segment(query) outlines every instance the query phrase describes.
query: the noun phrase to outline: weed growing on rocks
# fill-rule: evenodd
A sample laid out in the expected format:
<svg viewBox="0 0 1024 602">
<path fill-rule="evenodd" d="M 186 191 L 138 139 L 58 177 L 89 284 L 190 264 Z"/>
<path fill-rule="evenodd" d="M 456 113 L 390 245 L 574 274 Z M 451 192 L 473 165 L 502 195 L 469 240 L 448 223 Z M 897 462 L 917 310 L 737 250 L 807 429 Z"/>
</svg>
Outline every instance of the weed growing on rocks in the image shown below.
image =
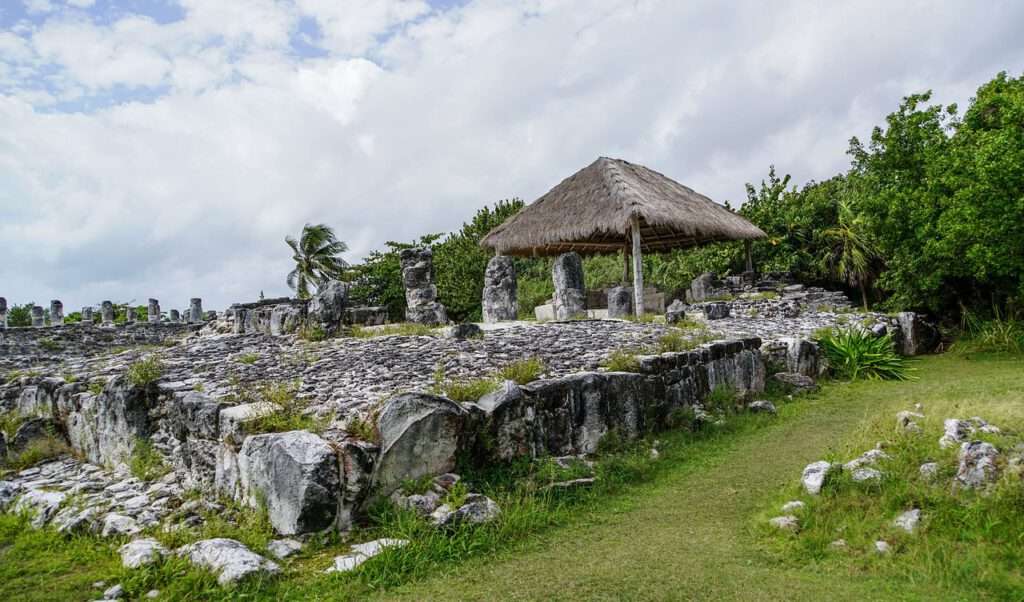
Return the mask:
<svg viewBox="0 0 1024 602">
<path fill-rule="evenodd" d="M 240 355 L 236 358 L 239 363 L 247 365 L 253 365 L 258 361 L 260 357 L 258 353 L 249 352 L 251 353 L 245 353 Z"/>
<path fill-rule="evenodd" d="M 632 352 L 623 350 L 616 350 L 610 354 L 603 364 L 606 369 L 611 372 L 639 372 L 640 368 L 638 359 L 636 354 Z"/>
<path fill-rule="evenodd" d="M 151 355 L 138 360 L 129 365 L 126 375 L 130 383 L 139 387 L 145 387 L 155 382 L 162 376 L 164 368 L 161 359 L 156 355 Z"/>
<path fill-rule="evenodd" d="M 135 477 L 143 481 L 151 481 L 163 476 L 171 469 L 165 462 L 163 457 L 154 447 L 150 439 L 136 438 L 129 461 L 129 468 Z"/>
<path fill-rule="evenodd" d="M 521 385 L 535 381 L 544 373 L 546 367 L 541 359 L 537 358 L 530 358 L 511 363 L 497 372 L 497 377 L 503 380 L 511 380 Z"/>
<path fill-rule="evenodd" d="M 275 404 L 281 408 L 278 412 L 261 417 L 254 421 L 253 427 L 254 431 L 267 433 L 300 430 L 319 431 L 323 425 L 312 416 L 304 412 L 308 406 L 308 400 L 298 397 L 299 383 L 294 381 L 291 382 L 275 382 L 263 383 L 248 395 L 258 400 Z"/>
<path fill-rule="evenodd" d="M 369 327 L 353 326 L 351 332 L 351 336 L 358 338 L 372 338 L 386 336 L 436 336 L 437 332 L 434 328 L 425 325 L 413 323 L 397 323 L 374 327 Z"/>
</svg>

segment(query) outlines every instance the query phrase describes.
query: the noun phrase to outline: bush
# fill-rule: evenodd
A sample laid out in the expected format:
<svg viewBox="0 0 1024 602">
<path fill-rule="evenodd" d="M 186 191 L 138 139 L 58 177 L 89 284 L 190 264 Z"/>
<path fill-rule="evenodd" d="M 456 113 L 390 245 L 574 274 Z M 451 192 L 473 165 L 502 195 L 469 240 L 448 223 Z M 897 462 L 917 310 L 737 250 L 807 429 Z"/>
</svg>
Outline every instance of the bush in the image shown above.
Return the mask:
<svg viewBox="0 0 1024 602">
<path fill-rule="evenodd" d="M 871 333 L 858 328 L 849 328 L 842 330 L 832 330 L 816 339 L 829 363 L 830 369 L 835 376 L 853 381 L 860 378 L 894 380 L 905 380 L 909 378 L 905 359 L 896 352 L 891 337 L 887 335 L 877 337 Z"/>
<path fill-rule="evenodd" d="M 452 380 L 436 382 L 432 388 L 432 392 L 457 402 L 474 402 L 499 388 L 500 384 L 495 378 L 479 378 L 477 379 Z"/>
<path fill-rule="evenodd" d="M 968 311 L 964 313 L 964 334 L 956 347 L 964 351 L 1007 353 L 1024 353 L 1024 324 L 1020 321 L 1002 317 L 997 311 L 991 320 L 981 320 L 977 314 Z"/>
<path fill-rule="evenodd" d="M 144 387 L 153 383 L 159 379 L 163 374 L 163 365 L 161 360 L 157 355 L 152 355 L 145 358 L 137 360 L 130 365 L 126 373 L 128 379 L 134 386 Z"/>
<path fill-rule="evenodd" d="M 605 361 L 603 365 L 608 371 L 615 372 L 639 372 L 640 368 L 638 359 L 635 353 L 622 350 L 614 350 Z"/>
<path fill-rule="evenodd" d="M 542 360 L 538 358 L 531 358 L 511 363 L 498 371 L 497 376 L 503 380 L 511 380 L 521 385 L 537 380 L 546 368 Z"/>
<path fill-rule="evenodd" d="M 245 392 L 244 396 L 248 398 L 275 404 L 281 408 L 278 412 L 261 417 L 254 421 L 253 431 L 266 433 L 299 430 L 318 430 L 321 425 L 314 417 L 303 413 L 309 404 L 308 400 L 298 397 L 299 383 L 295 382 L 262 383 L 254 392 L 250 391 Z"/>
</svg>

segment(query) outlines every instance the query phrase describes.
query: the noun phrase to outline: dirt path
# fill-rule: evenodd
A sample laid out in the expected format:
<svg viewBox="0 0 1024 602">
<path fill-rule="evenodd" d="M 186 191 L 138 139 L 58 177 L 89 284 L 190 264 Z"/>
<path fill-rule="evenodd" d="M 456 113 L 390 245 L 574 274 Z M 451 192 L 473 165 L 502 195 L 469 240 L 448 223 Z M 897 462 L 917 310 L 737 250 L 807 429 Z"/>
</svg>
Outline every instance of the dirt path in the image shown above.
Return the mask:
<svg viewBox="0 0 1024 602">
<path fill-rule="evenodd" d="M 758 549 L 755 535 L 751 532 L 752 518 L 779 487 L 795 482 L 805 464 L 821 458 L 869 415 L 895 411 L 930 395 L 956 395 L 958 387 L 943 387 L 943 381 L 956 378 L 948 369 L 950 359 L 932 358 L 919 363 L 921 380 L 909 383 L 869 383 L 831 387 L 823 398 L 784 405 L 777 424 L 745 434 L 678 464 L 664 476 L 570 526 L 547 533 L 541 540 L 497 557 L 472 561 L 444 575 L 389 592 L 387 596 L 411 599 L 542 600 L 792 600 L 959 599 L 957 593 L 932 590 L 927 584 L 910 584 L 872 576 L 823 574 L 814 567 L 783 566 Z"/>
</svg>

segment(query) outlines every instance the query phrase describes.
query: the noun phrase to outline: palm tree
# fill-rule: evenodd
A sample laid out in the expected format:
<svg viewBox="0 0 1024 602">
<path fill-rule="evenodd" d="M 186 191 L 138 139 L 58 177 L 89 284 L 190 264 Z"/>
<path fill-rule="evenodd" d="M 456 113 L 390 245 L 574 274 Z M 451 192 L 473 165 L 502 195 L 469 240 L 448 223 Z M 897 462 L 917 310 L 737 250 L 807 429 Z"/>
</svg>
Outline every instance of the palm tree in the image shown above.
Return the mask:
<svg viewBox="0 0 1024 602">
<path fill-rule="evenodd" d="M 349 249 L 344 241 L 339 241 L 330 227 L 324 224 L 305 224 L 299 239 L 288 236 L 285 240 L 293 252 L 295 267 L 287 276 L 287 283 L 290 288 L 296 291 L 299 298 L 306 299 L 310 297 L 310 285 L 318 288 L 328 281 L 340 278 L 348 265 L 339 255 Z"/>
<path fill-rule="evenodd" d="M 863 230 L 863 225 L 848 200 L 839 200 L 837 226 L 823 231 L 822 236 L 828 241 L 827 254 L 820 259 L 822 269 L 852 286 L 858 287 L 861 293 L 864 310 L 868 311 L 866 287 L 875 274 L 874 269 L 880 256 L 878 250 L 868 238 Z"/>
</svg>

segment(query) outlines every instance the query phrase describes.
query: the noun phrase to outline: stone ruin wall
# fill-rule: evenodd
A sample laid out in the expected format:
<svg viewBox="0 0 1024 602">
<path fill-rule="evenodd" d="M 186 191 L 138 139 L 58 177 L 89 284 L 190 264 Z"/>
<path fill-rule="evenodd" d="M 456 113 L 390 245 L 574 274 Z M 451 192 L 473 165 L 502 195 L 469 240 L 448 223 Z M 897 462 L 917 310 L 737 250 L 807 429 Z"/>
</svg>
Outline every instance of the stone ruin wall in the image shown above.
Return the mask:
<svg viewBox="0 0 1024 602">
<path fill-rule="evenodd" d="M 639 373 L 584 372 L 518 386 L 508 381 L 501 390 L 474 403 L 459 404 L 437 396 L 413 392 L 393 397 L 383 405 L 376 427 L 381 437 L 379 444 L 359 440 L 336 428 L 317 435 L 306 432 L 255 434 L 246 430 L 269 409 L 262 403 L 229 405 L 196 392 L 158 386 L 135 387 L 123 375 L 111 379 L 97 395 L 81 382 L 69 383 L 58 377 L 23 377 L 0 388 L 0 407 L 51 420 L 76 452 L 92 463 L 110 466 L 125 462 L 138 438 L 149 438 L 185 479 L 183 485 L 226 494 L 253 504 L 259 499 L 266 500 L 273 525 L 282 535 L 350 526 L 373 490 L 386 495 L 405 479 L 454 470 L 456 458 L 467 457 L 482 463 L 525 457 L 593 453 L 603 435 L 614 430 L 627 441 L 666 427 L 673 409 L 698 405 L 716 385 L 726 383 L 751 396 L 764 389 L 765 371 L 759 338 L 710 344 L 696 351 L 641 357 Z"/>
</svg>

